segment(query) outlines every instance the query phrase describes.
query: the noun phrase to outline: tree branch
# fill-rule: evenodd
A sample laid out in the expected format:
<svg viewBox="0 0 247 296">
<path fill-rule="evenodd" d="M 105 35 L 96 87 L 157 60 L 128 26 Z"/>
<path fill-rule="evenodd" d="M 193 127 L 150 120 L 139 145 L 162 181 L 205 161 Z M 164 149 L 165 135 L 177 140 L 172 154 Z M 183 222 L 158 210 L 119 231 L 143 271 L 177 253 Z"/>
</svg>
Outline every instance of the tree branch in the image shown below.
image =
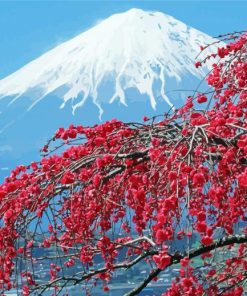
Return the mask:
<svg viewBox="0 0 247 296">
<path fill-rule="evenodd" d="M 211 245 L 207 246 L 203 246 L 197 249 L 191 251 L 189 255 L 185 254 L 179 254 L 171 255 L 171 262 L 166 268 L 171 266 L 180 262 L 180 260 L 186 257 L 190 259 L 194 258 L 201 255 L 213 250 L 216 249 L 233 244 L 247 243 L 247 235 L 241 235 L 243 236 L 236 235 L 235 236 L 231 236 L 215 241 Z M 124 295 L 125 296 L 131 296 L 139 294 L 159 273 L 164 271 L 158 268 L 154 270 L 149 274 L 149 275 L 141 284 Z"/>
<path fill-rule="evenodd" d="M 166 268 L 175 264 L 179 263 L 181 259 L 187 257 L 191 259 L 216 249 L 233 244 L 247 243 L 247 235 L 236 235 L 234 236 L 229 236 L 229 237 L 214 241 L 211 245 L 207 246 L 202 246 L 198 248 L 191 251 L 189 255 L 185 254 L 177 254 L 171 255 L 171 262 Z M 56 279 L 50 282 L 39 285 L 34 288 L 33 291 L 41 290 L 41 294 L 47 289 L 54 286 L 59 282 L 74 282 L 74 286 L 75 285 L 96 275 L 102 273 L 109 271 L 104 266 L 103 268 L 96 270 L 90 272 L 86 274 L 83 272 L 79 272 L 74 275 L 69 277 L 63 276 Z M 128 269 L 135 265 L 147 257 L 155 255 L 159 253 L 159 251 L 154 249 L 152 250 L 148 250 L 134 259 L 128 263 L 121 263 L 113 265 L 113 270 L 120 269 Z M 130 296 L 137 295 L 156 277 L 164 270 L 157 268 L 152 271 L 143 281 L 141 284 L 123 296 Z M 147 238 L 143 237 L 142 240 Z M 136 240 L 133 241 L 136 242 Z"/>
</svg>

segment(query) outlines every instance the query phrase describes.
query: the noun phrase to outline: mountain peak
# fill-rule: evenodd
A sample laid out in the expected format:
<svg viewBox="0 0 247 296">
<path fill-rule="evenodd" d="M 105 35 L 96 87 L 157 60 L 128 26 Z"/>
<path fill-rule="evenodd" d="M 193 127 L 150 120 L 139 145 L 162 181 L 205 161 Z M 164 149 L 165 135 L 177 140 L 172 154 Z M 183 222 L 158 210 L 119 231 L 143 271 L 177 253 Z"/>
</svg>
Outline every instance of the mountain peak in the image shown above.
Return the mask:
<svg viewBox="0 0 247 296">
<path fill-rule="evenodd" d="M 127 11 L 123 13 L 119 13 L 122 15 L 134 16 L 132 15 L 136 16 L 141 16 L 147 12 L 139 8 L 132 8 Z"/>
<path fill-rule="evenodd" d="M 164 13 L 157 11 L 149 11 L 138 8 L 132 8 L 124 12 L 112 15 L 112 17 L 114 17 L 118 18 L 118 19 L 122 17 L 124 19 L 138 18 L 138 17 L 142 19 L 144 17 L 151 17 L 155 18 L 160 17 L 174 18 Z"/>
<path fill-rule="evenodd" d="M 194 60 L 199 50 L 199 46 L 214 42 L 213 38 L 188 26 L 172 17 L 159 12 L 144 11 L 140 9 L 134 8 L 126 12 L 113 15 L 72 39 L 59 45 L 0 81 L 0 97 L 12 96 L 10 105 L 23 96 L 30 97 L 30 109 L 49 94 L 58 92 L 62 100 L 61 107 L 65 106 L 66 102 L 72 101 L 73 112 L 84 104 L 87 99 L 92 99 L 102 115 L 102 103 L 111 103 L 117 100 L 127 106 L 126 90 L 133 88 L 137 89 L 141 95 L 149 96 L 151 106 L 155 109 L 157 96 L 161 97 L 172 107 L 172 103 L 165 94 L 166 83 L 167 79 L 181 80 L 183 76 L 190 75 L 200 78 L 204 76 L 206 69 L 195 69 Z M 154 91 L 154 83 L 158 85 Z"/>
</svg>

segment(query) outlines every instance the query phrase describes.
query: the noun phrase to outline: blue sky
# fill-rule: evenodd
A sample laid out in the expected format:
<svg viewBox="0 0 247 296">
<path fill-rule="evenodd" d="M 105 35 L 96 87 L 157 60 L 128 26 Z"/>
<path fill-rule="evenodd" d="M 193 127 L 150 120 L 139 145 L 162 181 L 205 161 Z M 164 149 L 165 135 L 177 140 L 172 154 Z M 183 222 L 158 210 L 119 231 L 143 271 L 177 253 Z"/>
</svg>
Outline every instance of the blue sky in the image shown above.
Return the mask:
<svg viewBox="0 0 247 296">
<path fill-rule="evenodd" d="M 95 1 L 0 1 L 0 79 L 11 73 L 38 56 L 62 42 L 80 33 L 93 25 L 99 20 L 107 17 L 114 13 L 122 12 L 134 7 L 150 10 L 158 10 L 171 15 L 187 24 L 213 36 L 232 31 L 246 29 L 247 25 L 246 19 L 247 1 L 212 1 L 214 0 L 202 1 L 197 0 L 191 1 L 168 1 L 164 0 L 160 1 L 105 1 L 101 0 Z"/>
</svg>

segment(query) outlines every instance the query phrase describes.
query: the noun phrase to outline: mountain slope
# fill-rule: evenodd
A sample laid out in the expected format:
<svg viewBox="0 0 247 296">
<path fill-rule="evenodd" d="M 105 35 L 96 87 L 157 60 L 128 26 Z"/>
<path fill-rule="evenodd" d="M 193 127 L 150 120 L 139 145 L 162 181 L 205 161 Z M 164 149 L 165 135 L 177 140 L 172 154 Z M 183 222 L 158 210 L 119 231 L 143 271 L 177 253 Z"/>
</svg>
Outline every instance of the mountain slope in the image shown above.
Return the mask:
<svg viewBox="0 0 247 296">
<path fill-rule="evenodd" d="M 172 107 L 172 103 L 165 94 L 166 84 L 171 79 L 179 81 L 185 76 L 192 76 L 201 79 L 208 69 L 195 69 L 194 60 L 199 50 L 199 46 L 213 42 L 213 38 L 190 27 L 172 17 L 159 12 L 148 12 L 137 9 L 132 9 L 124 13 L 113 15 L 89 30 L 47 52 L 38 58 L 4 79 L 0 80 L 0 95 L 2 99 L 10 95 L 9 104 L 13 103 L 24 95 L 29 98 L 28 108 L 30 109 L 49 94 L 56 92 L 62 100 L 61 108 L 71 99 L 73 112 L 90 98 L 103 114 L 102 103 L 111 103 L 118 99 L 124 106 L 129 103 L 126 97 L 126 89 L 136 88 L 140 94 L 149 96 L 151 107 L 155 109 L 158 95 L 162 98 Z"/>
</svg>

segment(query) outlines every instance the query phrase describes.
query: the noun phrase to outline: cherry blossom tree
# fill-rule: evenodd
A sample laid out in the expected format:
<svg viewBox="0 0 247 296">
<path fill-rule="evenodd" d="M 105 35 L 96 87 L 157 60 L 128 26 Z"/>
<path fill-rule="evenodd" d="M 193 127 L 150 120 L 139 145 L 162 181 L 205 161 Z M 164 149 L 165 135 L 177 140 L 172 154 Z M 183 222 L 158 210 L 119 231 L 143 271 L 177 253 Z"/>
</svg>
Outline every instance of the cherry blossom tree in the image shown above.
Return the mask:
<svg viewBox="0 0 247 296">
<path fill-rule="evenodd" d="M 74 126 L 59 129 L 43 149 L 43 157 L 40 162 L 32 162 L 29 166 L 19 165 L 0 187 L 0 289 L 3 296 L 6 290 L 16 289 L 24 295 L 41 295 L 48 290 L 55 295 L 67 295 L 66 287 L 70 285 L 80 285 L 88 296 L 93 294 L 95 284 L 102 288 L 102 295 L 108 291 L 117 269 L 130 270 L 141 263 L 147 266 L 149 273 L 125 295 L 136 295 L 168 269 L 177 266 L 179 273 L 161 295 L 243 295 L 247 280 L 247 230 L 246 226 L 247 200 L 247 123 L 246 119 L 247 103 L 247 36 L 245 31 L 221 36 L 227 45 L 219 44 L 218 52 L 196 62 L 196 67 L 200 67 L 209 60 L 216 60 L 207 76 L 208 90 L 202 93 L 198 90 L 188 98 L 182 108 L 151 118 L 144 117 L 143 123 L 125 123 L 113 120 L 92 127 Z M 49 266 L 43 279 L 39 277 L 41 263 Z"/>
</svg>

